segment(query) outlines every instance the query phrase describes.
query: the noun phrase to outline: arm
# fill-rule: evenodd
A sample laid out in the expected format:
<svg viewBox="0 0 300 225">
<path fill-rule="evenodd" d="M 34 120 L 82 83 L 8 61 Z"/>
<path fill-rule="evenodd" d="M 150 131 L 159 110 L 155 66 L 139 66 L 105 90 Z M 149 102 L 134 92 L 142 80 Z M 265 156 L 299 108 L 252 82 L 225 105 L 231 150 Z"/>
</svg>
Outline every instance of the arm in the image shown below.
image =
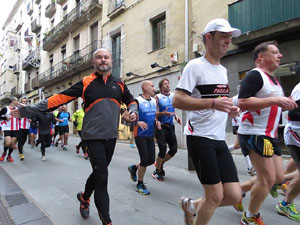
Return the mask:
<svg viewBox="0 0 300 225">
<path fill-rule="evenodd" d="M 176 108 L 184 110 L 191 111 L 207 109 L 215 109 L 221 111 L 230 113 L 233 109 L 233 103 L 231 98 L 212 98 L 200 99 L 192 97 L 185 91 L 180 89 L 176 89 L 173 99 L 173 106 Z"/>
</svg>

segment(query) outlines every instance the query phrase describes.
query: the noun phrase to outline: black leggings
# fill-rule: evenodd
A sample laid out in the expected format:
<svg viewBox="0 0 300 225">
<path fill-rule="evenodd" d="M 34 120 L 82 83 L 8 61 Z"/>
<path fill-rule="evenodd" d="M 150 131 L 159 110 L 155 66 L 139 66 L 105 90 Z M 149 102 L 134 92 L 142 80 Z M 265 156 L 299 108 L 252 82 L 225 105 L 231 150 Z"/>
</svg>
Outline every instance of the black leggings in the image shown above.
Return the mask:
<svg viewBox="0 0 300 225">
<path fill-rule="evenodd" d="M 86 141 L 83 141 L 81 140 L 78 145 L 80 148 L 81 146 L 82 151 L 84 152 L 82 153 L 87 153 L 87 146 L 85 142 Z M 78 133 L 81 139 L 81 131 L 78 131 Z"/>
<path fill-rule="evenodd" d="M 135 137 L 135 141 L 137 146 L 140 158 L 140 166 L 146 167 L 152 165 L 155 161 L 155 146 L 153 137 Z"/>
<path fill-rule="evenodd" d="M 23 147 L 26 142 L 28 134 L 29 134 L 29 129 L 20 129 L 18 132 L 18 138 L 17 136 L 18 144 L 18 149 L 20 154 L 24 153 L 23 152 Z"/>
<path fill-rule="evenodd" d="M 167 149 L 167 143 L 168 145 L 170 150 L 169 150 L 168 154 L 173 157 L 177 152 L 177 141 L 175 133 L 175 129 L 174 125 L 170 126 L 162 125 L 161 128 L 161 130 L 156 129 L 157 135 L 157 142 L 159 149 L 159 151 L 158 156 L 163 159 L 165 156 Z"/>
<path fill-rule="evenodd" d="M 41 144 L 41 150 L 42 156 L 45 156 L 45 150 L 46 148 L 51 146 L 52 138 L 53 137 L 49 134 L 50 135 L 43 135 L 39 134 L 39 140 Z"/>
<path fill-rule="evenodd" d="M 96 206 L 98 210 L 98 213 L 103 224 L 106 224 L 111 222 L 109 211 L 109 196 L 107 191 L 108 177 L 108 166 L 111 160 L 113 155 L 116 142 L 116 139 L 111 139 L 107 140 L 92 140 L 84 141 L 87 145 L 89 157 L 93 171 L 87 180 L 85 187 L 85 190 L 83 195 L 83 199 L 88 200 L 94 191 L 94 198 Z"/>
</svg>

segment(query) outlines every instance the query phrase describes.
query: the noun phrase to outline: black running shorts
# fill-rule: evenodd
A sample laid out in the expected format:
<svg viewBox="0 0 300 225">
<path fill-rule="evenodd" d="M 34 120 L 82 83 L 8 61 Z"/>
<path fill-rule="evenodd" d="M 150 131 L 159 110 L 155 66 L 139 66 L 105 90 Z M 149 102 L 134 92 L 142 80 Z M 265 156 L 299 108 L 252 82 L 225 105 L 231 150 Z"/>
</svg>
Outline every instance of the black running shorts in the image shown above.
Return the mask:
<svg viewBox="0 0 300 225">
<path fill-rule="evenodd" d="M 187 135 L 187 144 L 188 150 L 193 162 L 199 179 L 202 184 L 216 184 L 220 182 L 225 183 L 239 182 L 237 171 L 235 164 L 226 144 L 224 140 L 214 140 L 202 137 Z"/>
<path fill-rule="evenodd" d="M 288 147 L 291 153 L 291 156 L 295 162 L 298 168 L 299 171 L 300 169 L 300 147 L 293 145 L 288 145 Z"/>
<path fill-rule="evenodd" d="M 4 130 L 4 137 L 18 137 L 19 131 L 17 130 Z"/>
<path fill-rule="evenodd" d="M 275 154 L 279 156 L 281 156 L 281 150 L 277 139 L 262 135 L 246 135 L 238 134 L 241 148 L 244 155 L 245 156 L 249 155 L 250 150 L 254 150 L 257 153 L 263 157 L 269 158 L 273 156 L 273 154 Z"/>
<path fill-rule="evenodd" d="M 60 126 L 59 131 L 59 135 L 62 135 L 66 133 L 69 133 L 69 126 Z"/>
</svg>

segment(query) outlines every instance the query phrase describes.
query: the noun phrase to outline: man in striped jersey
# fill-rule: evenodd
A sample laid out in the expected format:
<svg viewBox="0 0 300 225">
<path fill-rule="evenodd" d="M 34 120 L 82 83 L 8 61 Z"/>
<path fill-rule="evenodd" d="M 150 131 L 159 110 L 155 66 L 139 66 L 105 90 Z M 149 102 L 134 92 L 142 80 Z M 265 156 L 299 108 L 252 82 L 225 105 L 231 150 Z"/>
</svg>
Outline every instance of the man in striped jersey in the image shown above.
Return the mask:
<svg viewBox="0 0 300 225">
<path fill-rule="evenodd" d="M 4 151 L 1 157 L 0 156 L 0 161 L 4 161 L 4 159 L 6 155 L 8 150 L 9 150 L 7 158 L 8 163 L 9 162 L 14 162 L 14 160 L 11 156 L 11 155 L 13 151 L 13 147 L 16 143 L 18 134 L 19 126 L 19 119 L 11 116 L 10 113 L 17 106 L 18 102 L 17 98 L 15 97 L 10 97 L 9 101 L 9 105 L 3 108 L 0 112 L 0 113 L 4 118 L 5 119 L 1 121 L 1 125 L 3 129 L 4 133 Z"/>
<path fill-rule="evenodd" d="M 241 220 L 241 224 L 264 224 L 259 213 L 259 209 L 267 196 L 271 187 L 276 183 L 281 183 L 283 179 L 283 173 L 281 153 L 277 138 L 277 130 L 282 110 L 291 110 L 297 107 L 295 101 L 290 98 L 285 97 L 282 89 L 274 74 L 275 70 L 279 67 L 282 55 L 279 50 L 276 42 L 272 41 L 259 44 L 254 50 L 254 59 L 256 68 L 247 73 L 241 84 L 239 95 L 238 105 L 243 111 L 241 115 L 241 121 L 238 129 L 240 144 L 244 151 L 248 151 L 252 162 L 257 174 L 256 178 L 242 184 L 242 191 L 245 192 L 251 190 L 250 203 L 247 211 L 244 212 Z"/>
<path fill-rule="evenodd" d="M 30 121 L 29 118 L 20 118 L 19 121 L 19 130 L 17 139 L 18 141 L 18 148 L 20 156 L 20 160 L 22 161 L 24 160 L 23 147 L 26 142 L 27 138 L 27 137 L 29 134 Z M 24 96 L 22 99 L 21 97 L 21 102 L 23 105 L 27 105 L 28 102 L 26 98 Z"/>
</svg>

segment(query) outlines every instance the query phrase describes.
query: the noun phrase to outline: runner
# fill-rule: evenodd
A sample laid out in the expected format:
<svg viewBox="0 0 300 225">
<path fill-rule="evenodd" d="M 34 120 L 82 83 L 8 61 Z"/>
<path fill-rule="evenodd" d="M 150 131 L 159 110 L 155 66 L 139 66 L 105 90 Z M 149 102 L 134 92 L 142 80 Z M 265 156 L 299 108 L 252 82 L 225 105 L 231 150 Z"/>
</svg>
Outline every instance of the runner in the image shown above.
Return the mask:
<svg viewBox="0 0 300 225">
<path fill-rule="evenodd" d="M 82 126 L 84 115 L 85 115 L 83 107 L 84 105 L 82 102 L 81 107 L 82 107 L 81 109 L 76 111 L 72 116 L 72 120 L 81 139 Z M 76 148 L 76 153 L 79 154 L 79 152 L 80 148 L 81 148 L 84 154 L 84 158 L 87 159 L 88 159 L 87 147 L 85 143 L 81 140 L 80 140 L 79 144 L 75 146 Z"/>
<path fill-rule="evenodd" d="M 264 224 L 260 216 L 259 211 L 261 206 L 268 194 L 271 187 L 276 183 L 281 183 L 283 179 L 283 173 L 281 153 L 277 138 L 277 129 L 281 114 L 281 109 L 290 110 L 297 106 L 295 102 L 290 98 L 284 97 L 282 89 L 274 74 L 275 70 L 279 67 L 282 55 L 279 50 L 276 42 L 269 41 L 259 44 L 254 50 L 254 59 L 256 68 L 247 73 L 246 77 L 242 80 L 239 96 L 239 106 L 243 111 L 241 115 L 241 123 L 238 130 L 240 143 L 241 147 L 249 153 L 252 162 L 257 174 L 256 178 L 249 181 L 255 185 L 249 185 L 249 182 L 246 182 L 241 185 L 244 192 L 251 190 L 250 203 L 247 211 L 243 213 L 241 224 Z"/>
<path fill-rule="evenodd" d="M 14 117 L 10 115 L 10 112 L 17 106 L 18 102 L 17 98 L 15 97 L 10 97 L 9 101 L 9 105 L 0 110 L 0 114 L 4 116 L 7 120 L 2 120 L 1 125 L 4 132 L 4 151 L 1 157 L 0 156 L 0 161 L 4 161 L 5 157 L 7 153 L 7 150 L 9 150 L 7 158 L 8 163 L 9 162 L 14 162 L 14 160 L 11 155 L 13 151 L 13 146 L 16 145 L 19 128 L 19 119 Z"/>
<path fill-rule="evenodd" d="M 132 181 L 137 182 L 136 189 L 137 192 L 144 195 L 149 195 L 150 193 L 143 182 L 145 173 L 147 167 L 153 164 L 155 160 L 155 154 L 154 133 L 155 123 L 157 128 L 161 130 L 160 122 L 156 120 L 156 110 L 157 112 L 156 102 L 154 98 L 155 92 L 154 84 L 150 81 L 146 80 L 141 83 L 142 95 L 136 98 L 137 103 L 138 101 L 139 116 L 139 120 L 135 126 L 135 142 L 139 153 L 140 159 L 140 163 L 131 165 L 128 168 Z M 128 118 L 129 113 L 125 111 L 123 118 L 127 116 Z"/>
<path fill-rule="evenodd" d="M 161 124 L 161 129 L 156 131 L 156 135 L 158 147 L 159 147 L 159 151 L 158 155 L 156 159 L 156 165 L 155 163 L 156 168 L 152 175 L 153 178 L 159 181 L 164 181 L 165 172 L 163 168 L 164 163 L 171 159 L 176 154 L 177 150 L 177 141 L 175 133 L 175 127 L 173 121 L 173 117 L 180 126 L 181 124 L 181 119 L 176 115 L 175 110 L 172 104 L 172 101 L 174 93 L 170 92 L 170 84 L 168 79 L 164 77 L 159 83 L 160 94 L 156 95 L 156 99 L 158 111 L 156 115 Z M 169 150 L 166 154 L 167 148 L 167 143 L 169 147 Z"/>
<path fill-rule="evenodd" d="M 208 224 L 217 207 L 230 205 L 239 201 L 241 193 L 237 172 L 232 156 L 229 151 L 225 141 L 225 131 L 228 114 L 234 118 L 239 112 L 239 108 L 233 105 L 233 100 L 229 97 L 229 88 L 227 76 L 227 70 L 220 63 L 220 59 L 225 55 L 233 37 L 237 37 L 241 34 L 240 30 L 231 27 L 227 20 L 219 18 L 211 21 L 207 24 L 203 33 L 203 40 L 205 47 L 205 56 L 191 60 L 186 66 L 176 89 L 173 99 L 173 107 L 188 111 L 187 122 L 184 131 L 187 136 L 187 147 L 194 164 L 199 179 L 204 189 L 204 197 L 194 200 L 184 197 L 181 198 L 181 206 L 185 215 L 185 224 L 190 225 Z"/>
<path fill-rule="evenodd" d="M 96 71 L 89 76 L 85 77 L 80 81 L 68 89 L 41 102 L 35 106 L 35 110 L 40 111 L 52 111 L 60 105 L 65 104 L 79 97 L 83 97 L 84 105 L 85 117 L 82 128 L 82 140 L 86 142 L 90 161 L 93 170 L 86 183 L 84 192 L 80 192 L 76 195 L 80 203 L 80 213 L 83 218 L 87 219 L 89 215 L 90 198 L 93 192 L 98 213 L 103 225 L 112 225 L 109 210 L 109 196 L 107 191 L 108 175 L 108 167 L 113 155 L 117 137 L 120 112 L 120 103 L 122 102 L 126 104 L 131 112 L 129 119 L 131 123 L 137 120 L 137 105 L 124 82 L 121 79 L 111 76 L 112 64 L 112 53 L 106 49 L 102 48 L 97 50 L 93 54 L 93 64 Z M 18 116 L 26 116 L 31 114 L 25 106 L 20 109 L 14 110 L 13 115 Z"/>
<path fill-rule="evenodd" d="M 69 127 L 68 123 L 70 120 L 70 114 L 71 113 L 67 112 L 67 106 L 65 103 L 62 107 L 62 112 L 59 112 L 57 116 L 57 119 L 59 123 L 58 125 L 59 127 L 59 135 L 60 135 L 59 139 L 55 144 L 56 148 L 58 145 L 58 141 L 61 140 L 61 148 L 65 151 L 67 151 L 68 139 L 69 131 Z"/>
<path fill-rule="evenodd" d="M 34 116 L 30 119 L 29 135 L 29 142 L 31 146 L 31 148 L 35 148 L 34 147 L 36 144 L 36 138 L 38 131 L 38 122 Z"/>
<path fill-rule="evenodd" d="M 57 116 L 59 112 L 62 112 L 62 106 L 59 106 L 57 110 L 58 111 L 56 111 L 53 113 L 56 118 L 57 121 L 56 122 L 54 125 L 54 133 L 52 142 L 52 146 L 56 145 L 54 144 L 57 143 L 57 145 L 55 147 L 59 146 L 58 145 L 58 143 L 59 139 L 57 142 L 55 141 L 56 137 L 59 133 L 59 121 L 57 120 Z"/>
<path fill-rule="evenodd" d="M 285 127 L 284 134 L 284 140 L 290 151 L 293 159 L 297 166 L 298 173 L 292 180 L 289 184 L 289 188 L 288 188 L 286 197 L 281 201 L 279 201 L 275 208 L 278 213 L 286 216 L 290 219 L 300 222 L 300 213 L 296 210 L 295 206 L 294 201 L 300 192 L 300 107 L 299 109 L 300 101 L 300 83 L 298 83 L 292 91 L 291 96 L 297 103 L 298 107 L 293 110 L 289 111 L 288 122 Z M 296 74 L 299 76 L 300 74 Z"/>
<path fill-rule="evenodd" d="M 18 148 L 20 156 L 20 160 L 23 161 L 24 159 L 23 149 L 25 142 L 26 144 L 27 136 L 29 135 L 30 119 L 28 118 L 21 118 L 19 121 L 19 130 L 17 139 L 18 143 Z M 21 97 L 21 103 L 25 105 L 27 105 L 28 101 L 24 96 L 22 99 Z"/>
</svg>

